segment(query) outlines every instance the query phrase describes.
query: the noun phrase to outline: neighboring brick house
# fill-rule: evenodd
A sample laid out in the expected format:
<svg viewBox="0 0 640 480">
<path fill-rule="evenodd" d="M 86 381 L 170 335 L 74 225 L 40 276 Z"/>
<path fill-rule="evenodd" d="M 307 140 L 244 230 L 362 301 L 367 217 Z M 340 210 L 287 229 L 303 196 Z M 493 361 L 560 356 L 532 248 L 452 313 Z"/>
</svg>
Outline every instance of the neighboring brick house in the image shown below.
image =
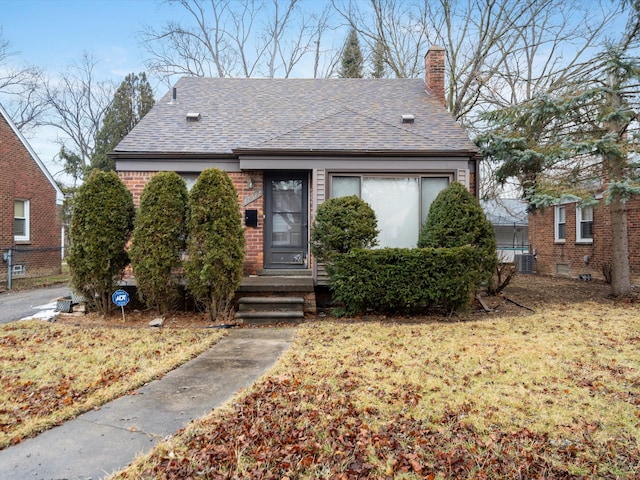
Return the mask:
<svg viewBox="0 0 640 480">
<path fill-rule="evenodd" d="M 310 230 L 316 207 L 328 198 L 356 193 L 370 203 L 376 212 L 381 232 L 379 239 L 382 246 L 414 247 L 430 204 L 438 192 L 454 181 L 464 183 L 474 195 L 478 192 L 478 152 L 466 133 L 444 108 L 444 49 L 433 47 L 425 57 L 426 79 L 271 79 L 181 78 L 112 152 L 118 174 L 133 194 L 136 205 L 144 186 L 157 171 L 176 171 L 191 185 L 203 169 L 217 167 L 227 171 L 239 194 L 239 201 L 246 227 L 246 246 L 245 275 L 290 271 L 313 270 L 315 280 L 319 275 L 309 253 Z"/>
<path fill-rule="evenodd" d="M 44 165 L 4 110 L 0 105 L 0 247 L 4 260 L 0 265 L 0 285 L 4 284 L 8 279 L 7 251 L 12 248 L 12 272 L 17 278 L 59 273 L 61 268 L 61 229 L 60 210 L 63 199 L 63 194 Z"/>
<path fill-rule="evenodd" d="M 578 278 L 610 279 L 611 255 L 611 226 L 609 210 L 601 199 L 599 204 L 594 207 L 580 208 L 577 203 L 572 202 L 544 208 L 529 215 L 529 237 L 531 252 L 535 254 L 535 268 L 537 273 L 566 276 Z M 627 216 L 630 272 L 633 283 L 640 284 L 640 197 L 634 196 L 627 204 Z"/>
</svg>

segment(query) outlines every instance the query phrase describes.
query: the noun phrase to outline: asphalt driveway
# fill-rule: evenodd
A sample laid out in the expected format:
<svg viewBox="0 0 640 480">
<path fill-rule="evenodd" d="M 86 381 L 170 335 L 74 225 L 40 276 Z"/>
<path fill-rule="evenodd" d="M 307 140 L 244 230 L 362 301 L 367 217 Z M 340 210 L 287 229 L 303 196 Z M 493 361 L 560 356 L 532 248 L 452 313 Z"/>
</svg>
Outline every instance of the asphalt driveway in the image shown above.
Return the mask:
<svg viewBox="0 0 640 480">
<path fill-rule="evenodd" d="M 35 316 L 41 318 L 47 318 L 53 315 L 56 305 L 56 299 L 60 297 L 71 295 L 71 289 L 66 285 L 20 291 L 15 291 L 11 290 L 0 293 L 0 324 Z"/>
</svg>

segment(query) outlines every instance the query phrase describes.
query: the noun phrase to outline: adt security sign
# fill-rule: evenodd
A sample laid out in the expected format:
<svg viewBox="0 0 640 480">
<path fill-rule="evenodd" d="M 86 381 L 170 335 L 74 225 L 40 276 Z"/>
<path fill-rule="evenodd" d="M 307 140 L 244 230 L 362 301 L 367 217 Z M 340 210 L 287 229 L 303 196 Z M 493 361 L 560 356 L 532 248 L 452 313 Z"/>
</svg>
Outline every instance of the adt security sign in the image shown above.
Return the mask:
<svg viewBox="0 0 640 480">
<path fill-rule="evenodd" d="M 129 294 L 125 291 L 121 289 L 117 289 L 112 295 L 112 299 L 113 303 L 117 306 L 123 307 L 127 305 L 129 302 Z"/>
</svg>

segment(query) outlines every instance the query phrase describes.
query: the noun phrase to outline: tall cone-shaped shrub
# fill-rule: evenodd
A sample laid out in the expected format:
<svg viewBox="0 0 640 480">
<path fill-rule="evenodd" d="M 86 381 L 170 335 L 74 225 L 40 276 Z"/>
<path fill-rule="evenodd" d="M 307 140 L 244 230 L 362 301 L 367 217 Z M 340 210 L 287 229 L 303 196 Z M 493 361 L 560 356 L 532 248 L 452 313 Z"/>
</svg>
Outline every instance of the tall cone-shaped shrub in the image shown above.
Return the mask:
<svg viewBox="0 0 640 480">
<path fill-rule="evenodd" d="M 111 308 L 111 295 L 118 286 L 117 282 L 129 260 L 125 248 L 133 227 L 134 209 L 132 195 L 114 171 L 106 172 L 94 170 L 86 181 L 79 188 L 74 199 L 70 230 L 71 243 L 67 260 L 70 268 L 72 288 L 86 299 L 89 308 L 94 308 L 103 314 L 107 314 Z"/>
<path fill-rule="evenodd" d="M 237 193 L 228 175 L 219 169 L 213 168 L 202 171 L 190 193 L 187 248 L 188 258 L 185 264 L 187 286 L 195 301 L 204 306 L 208 310 L 210 321 L 228 315 L 232 298 L 241 281 L 244 258 L 244 235 Z"/>
<path fill-rule="evenodd" d="M 138 296 L 148 307 L 156 309 L 159 313 L 163 314 L 173 307 L 180 295 L 176 270 L 181 264 L 181 254 L 186 244 L 186 220 L 188 201 L 188 192 L 184 181 L 176 172 L 159 172 L 152 177 L 143 190 L 138 211 L 136 216 L 130 251 L 131 261 L 136 280 Z"/>
<path fill-rule="evenodd" d="M 492 224 L 487 220 L 484 212 L 477 199 L 459 182 L 454 182 L 438 194 L 431 206 L 418 242 L 418 247 L 443 247 L 448 248 L 469 245 L 477 248 L 478 273 L 476 289 L 479 289 L 481 282 L 490 282 L 498 261 L 497 256 L 495 235 Z"/>
</svg>

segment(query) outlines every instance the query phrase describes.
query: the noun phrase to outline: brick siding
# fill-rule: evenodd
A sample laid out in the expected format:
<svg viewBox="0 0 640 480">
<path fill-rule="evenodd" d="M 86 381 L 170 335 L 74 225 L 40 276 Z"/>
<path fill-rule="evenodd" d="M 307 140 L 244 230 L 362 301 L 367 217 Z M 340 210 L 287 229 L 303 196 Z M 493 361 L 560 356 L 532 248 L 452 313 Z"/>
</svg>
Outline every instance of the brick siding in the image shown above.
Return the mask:
<svg viewBox="0 0 640 480">
<path fill-rule="evenodd" d="M 529 215 L 529 238 L 531 249 L 536 255 L 536 272 L 544 274 L 577 277 L 582 274 L 591 274 L 594 279 L 605 279 L 611 264 L 611 221 L 608 206 L 602 202 L 593 209 L 593 243 L 576 243 L 576 203 L 565 204 L 566 212 L 566 239 L 564 243 L 554 242 L 554 226 L 555 208 L 549 207 Z M 640 197 L 636 196 L 627 203 L 627 215 L 629 250 L 629 258 L 632 282 L 640 285 Z M 585 263 L 585 255 L 589 258 Z"/>
<path fill-rule="evenodd" d="M 0 195 L 0 250 L 16 246 L 13 229 L 14 221 L 14 200 L 19 199 L 29 201 L 29 241 L 19 242 L 17 246 L 36 248 L 61 246 L 61 213 L 56 203 L 56 191 L 23 144 L 1 114 L 0 117 Z M 37 267 L 42 271 L 59 274 L 61 266 L 60 251 L 53 251 L 46 255 L 41 255 Z"/>
<path fill-rule="evenodd" d="M 227 172 L 238 194 L 238 200 L 243 224 L 246 209 L 254 209 L 258 211 L 258 227 L 245 227 L 245 260 L 243 270 L 243 275 L 255 275 L 259 269 L 263 268 L 264 204 L 263 187 L 263 174 L 259 171 L 249 171 L 245 172 Z M 119 176 L 125 185 L 132 193 L 135 206 L 138 207 L 143 189 L 155 172 L 120 171 Z M 250 178 L 253 183 L 251 189 L 249 183 Z"/>
</svg>

